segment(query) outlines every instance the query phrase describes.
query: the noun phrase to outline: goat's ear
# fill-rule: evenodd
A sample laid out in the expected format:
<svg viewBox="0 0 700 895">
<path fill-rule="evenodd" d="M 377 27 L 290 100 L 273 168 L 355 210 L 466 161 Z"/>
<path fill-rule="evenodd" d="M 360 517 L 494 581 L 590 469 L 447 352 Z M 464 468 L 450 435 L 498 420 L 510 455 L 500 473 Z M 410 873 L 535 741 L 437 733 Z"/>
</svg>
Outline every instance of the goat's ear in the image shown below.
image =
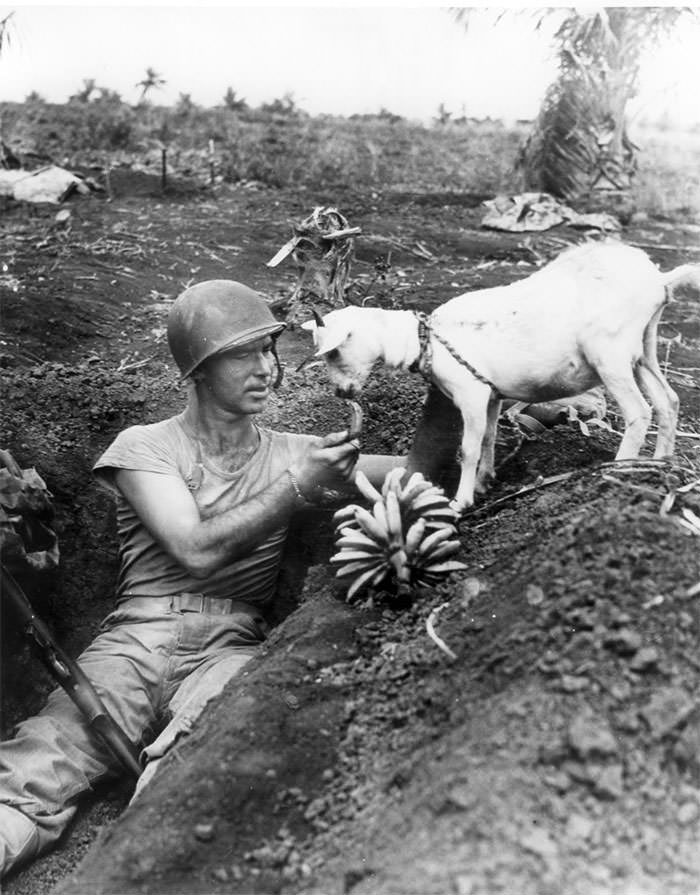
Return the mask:
<svg viewBox="0 0 700 895">
<path fill-rule="evenodd" d="M 309 320 L 301 323 L 301 329 L 313 333 L 316 328 L 316 324 L 313 320 Z"/>
<path fill-rule="evenodd" d="M 327 328 L 316 329 L 315 335 L 317 347 L 316 356 L 322 355 L 334 350 L 346 341 L 349 335 L 349 331 L 345 330 L 335 330 L 329 333 Z"/>
</svg>

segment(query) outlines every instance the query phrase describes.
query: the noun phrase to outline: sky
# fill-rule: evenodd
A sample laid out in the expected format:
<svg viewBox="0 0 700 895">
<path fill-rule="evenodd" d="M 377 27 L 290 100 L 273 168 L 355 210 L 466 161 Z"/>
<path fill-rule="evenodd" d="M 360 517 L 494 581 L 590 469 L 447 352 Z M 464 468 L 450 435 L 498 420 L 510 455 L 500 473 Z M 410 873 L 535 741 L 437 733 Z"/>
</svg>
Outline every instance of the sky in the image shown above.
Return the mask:
<svg viewBox="0 0 700 895">
<path fill-rule="evenodd" d="M 49 101 L 63 102 L 89 78 L 120 93 L 129 103 L 138 100 L 137 83 L 150 65 L 167 81 L 164 88 L 150 95 L 154 102 L 171 104 L 184 92 L 203 105 L 219 104 L 229 85 L 253 107 L 291 93 L 298 106 L 312 114 L 376 113 L 383 108 L 412 119 L 430 121 L 441 104 L 455 115 L 512 119 L 533 117 L 556 70 L 549 32 L 535 30 L 533 4 L 512 4 L 508 14 L 497 21 L 498 8 L 479 8 L 467 29 L 457 24 L 446 8 L 431 4 L 379 5 L 356 3 L 351 6 L 233 5 L 180 6 L 128 2 L 122 5 L 33 5 L 21 2 L 0 6 L 0 19 L 13 10 L 11 42 L 0 58 L 0 100 L 22 100 L 34 89 Z M 700 22 L 685 27 L 669 45 L 646 55 L 640 93 L 631 110 L 636 118 L 667 118 L 682 125 L 700 123 Z"/>
</svg>

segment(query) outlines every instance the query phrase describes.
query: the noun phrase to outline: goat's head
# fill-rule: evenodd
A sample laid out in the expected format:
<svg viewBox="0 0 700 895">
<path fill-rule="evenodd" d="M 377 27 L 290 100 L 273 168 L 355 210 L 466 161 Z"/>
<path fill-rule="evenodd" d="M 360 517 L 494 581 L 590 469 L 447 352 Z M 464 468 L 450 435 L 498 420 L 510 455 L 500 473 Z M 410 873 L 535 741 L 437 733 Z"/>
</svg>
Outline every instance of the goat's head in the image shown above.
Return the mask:
<svg viewBox="0 0 700 895">
<path fill-rule="evenodd" d="M 311 332 L 316 350 L 315 355 L 325 361 L 330 379 L 340 397 L 353 397 L 361 391 L 376 361 L 384 355 L 376 327 L 372 325 L 370 309 L 353 306 L 333 311 L 323 317 L 314 312 L 314 319 L 302 324 L 302 329 Z"/>
</svg>

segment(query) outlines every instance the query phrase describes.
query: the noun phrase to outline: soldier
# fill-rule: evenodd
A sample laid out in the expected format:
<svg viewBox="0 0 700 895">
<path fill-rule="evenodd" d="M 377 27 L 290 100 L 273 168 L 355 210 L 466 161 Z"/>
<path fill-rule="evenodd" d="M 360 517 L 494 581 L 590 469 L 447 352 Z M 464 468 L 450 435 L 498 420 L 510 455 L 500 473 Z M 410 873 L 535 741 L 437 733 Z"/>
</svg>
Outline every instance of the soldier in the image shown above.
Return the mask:
<svg viewBox="0 0 700 895">
<path fill-rule="evenodd" d="M 240 283 L 215 279 L 187 288 L 172 305 L 168 325 L 170 351 L 190 390 L 184 411 L 158 423 L 133 426 L 120 433 L 94 466 L 96 477 L 116 495 L 120 563 L 115 610 L 103 621 L 97 637 L 78 660 L 109 711 L 131 742 L 140 746 L 143 771 L 136 788 L 137 795 L 176 740 L 189 732 L 207 703 L 255 655 L 266 634 L 266 612 L 273 598 L 282 550 L 292 513 L 324 488 L 347 488 L 357 467 L 376 483 L 399 461 L 396 457 L 359 456 L 359 444 L 346 430 L 321 437 L 272 431 L 256 424 L 256 416 L 266 408 L 277 360 L 276 340 L 283 328 L 258 294 Z M 57 689 L 40 714 L 21 723 L 14 738 L 0 745 L 0 865 L 5 872 L 34 858 L 55 843 L 76 811 L 77 801 L 97 781 L 119 771 L 115 758 L 89 730 L 82 713 L 62 690 Z"/>
</svg>

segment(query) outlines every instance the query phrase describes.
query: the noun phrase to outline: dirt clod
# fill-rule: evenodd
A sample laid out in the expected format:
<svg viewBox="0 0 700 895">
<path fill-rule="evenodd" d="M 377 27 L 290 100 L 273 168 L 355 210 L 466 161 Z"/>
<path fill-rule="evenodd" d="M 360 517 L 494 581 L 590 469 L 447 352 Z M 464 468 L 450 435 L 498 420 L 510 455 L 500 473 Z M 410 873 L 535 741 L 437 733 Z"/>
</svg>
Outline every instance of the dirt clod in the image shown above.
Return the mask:
<svg viewBox="0 0 700 895">
<path fill-rule="evenodd" d="M 568 738 L 571 748 L 576 755 L 584 760 L 594 757 L 604 757 L 618 754 L 618 743 L 607 721 L 597 717 L 590 710 L 583 710 L 572 722 L 568 731 Z"/>
</svg>

